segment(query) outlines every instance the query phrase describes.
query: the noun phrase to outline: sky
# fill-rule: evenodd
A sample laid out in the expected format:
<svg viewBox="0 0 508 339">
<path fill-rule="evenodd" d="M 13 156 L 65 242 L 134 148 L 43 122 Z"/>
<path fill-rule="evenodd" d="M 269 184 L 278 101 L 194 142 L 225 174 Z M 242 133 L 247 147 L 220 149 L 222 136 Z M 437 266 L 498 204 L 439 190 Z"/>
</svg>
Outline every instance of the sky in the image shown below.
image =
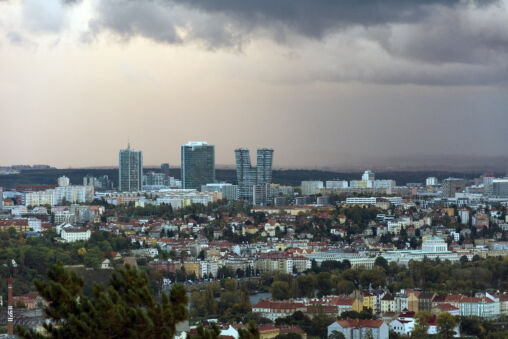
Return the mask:
<svg viewBox="0 0 508 339">
<path fill-rule="evenodd" d="M 172 167 L 180 165 L 180 146 L 190 141 L 205 141 L 216 146 L 216 164 L 233 165 L 235 147 L 250 147 L 252 157 L 258 147 L 274 148 L 274 166 L 288 168 L 340 168 L 361 161 L 374 164 L 380 159 L 435 156 L 508 156 L 508 1 L 418 0 L 258 0 L 254 1 L 222 0 L 73 0 L 0 0 L 0 144 L 0 166 L 42 163 L 64 168 L 117 165 L 119 151 L 130 141 L 132 146 L 143 151 L 145 164 L 155 165 L 168 161 Z"/>
</svg>

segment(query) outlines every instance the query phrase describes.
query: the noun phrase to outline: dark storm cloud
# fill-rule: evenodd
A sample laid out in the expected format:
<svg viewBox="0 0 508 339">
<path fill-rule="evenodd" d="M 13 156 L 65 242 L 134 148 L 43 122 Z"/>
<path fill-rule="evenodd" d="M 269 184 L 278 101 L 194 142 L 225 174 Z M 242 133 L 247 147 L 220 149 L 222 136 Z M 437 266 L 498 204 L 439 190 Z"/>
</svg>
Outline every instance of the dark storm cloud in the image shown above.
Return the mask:
<svg viewBox="0 0 508 339">
<path fill-rule="evenodd" d="M 162 43 L 173 44 L 196 43 L 210 50 L 221 48 L 240 50 L 256 39 L 270 39 L 299 53 L 309 41 L 321 42 L 328 47 L 336 36 L 345 36 L 357 41 L 368 41 L 374 44 L 364 51 L 364 64 L 350 62 L 354 66 L 345 69 L 335 66 L 350 57 L 339 53 L 346 48 L 358 48 L 353 45 L 338 44 L 334 50 L 327 48 L 328 55 L 322 54 L 306 55 L 305 64 L 310 64 L 309 73 L 303 78 L 313 81 L 353 81 L 396 84 L 407 83 L 434 85 L 504 85 L 508 76 L 508 10 L 504 1 L 444 0 L 260 0 L 253 1 L 224 0 L 121 0 L 98 2 L 85 39 L 89 40 L 105 31 L 112 32 L 124 41 L 140 36 Z M 65 0 L 65 4 L 76 4 L 80 0 Z M 316 70 L 311 67 L 316 63 L 320 64 L 320 69 Z M 320 59 L 329 60 L 327 65 Z"/>
<path fill-rule="evenodd" d="M 177 3 L 188 8 L 200 10 L 209 13 L 218 13 L 226 15 L 249 27 L 264 27 L 268 26 L 276 29 L 284 27 L 303 35 L 317 38 L 321 38 L 328 33 L 337 29 L 355 25 L 363 25 L 367 26 L 398 22 L 416 22 L 428 15 L 428 8 L 433 5 L 454 6 L 461 2 L 457 0 L 359 0 L 282 0 L 278 1 L 268 0 L 247 1 L 229 0 L 172 0 L 171 3 Z"/>
<path fill-rule="evenodd" d="M 466 5 L 482 7 L 491 5 L 498 2 L 494 0 L 473 1 L 455 0 L 297 0 L 262 0 L 250 1 L 228 0 L 127 0 L 125 1 L 101 1 L 99 17 L 96 23 L 107 27 L 109 25 L 120 34 L 144 33 L 157 40 L 173 42 L 172 38 L 167 39 L 162 31 L 173 25 L 184 23 L 186 27 L 194 33 L 189 37 L 196 38 L 214 39 L 217 44 L 232 45 L 238 42 L 238 37 L 229 33 L 233 29 L 246 36 L 260 31 L 269 32 L 274 37 L 280 39 L 290 32 L 308 37 L 319 39 L 338 30 L 357 25 L 370 26 L 398 23 L 417 23 L 432 15 L 435 8 L 454 8 Z M 188 20 L 181 18 L 175 22 L 171 17 L 161 20 L 160 15 L 167 15 L 167 9 L 184 8 L 190 11 Z M 195 26 L 196 22 L 189 21 L 204 15 L 213 16 L 207 24 L 212 26 L 209 34 Z M 157 9 L 150 14 L 149 7 Z M 78 0 L 68 1 L 72 3 Z M 234 41 L 222 41 L 225 39 Z M 174 34 L 169 32 L 170 37 Z M 123 21 L 122 25 L 117 23 Z"/>
<path fill-rule="evenodd" d="M 175 32 L 175 25 L 187 29 L 186 41 L 196 39 L 205 41 L 211 47 L 236 46 L 262 32 L 279 41 L 283 41 L 288 34 L 297 34 L 312 38 L 321 39 L 327 35 L 341 29 L 357 25 L 370 26 L 394 23 L 410 23 L 419 22 L 431 14 L 430 10 L 436 6 L 453 7 L 465 2 L 458 0 L 343 0 L 339 1 L 327 0 L 263 0 L 249 1 L 227 0 L 126 0 L 122 1 L 103 1 L 99 3 L 98 16 L 92 25 L 96 29 L 109 28 L 124 37 L 135 35 L 142 35 L 152 39 L 171 43 L 182 42 Z M 175 11 L 180 12 L 184 17 L 173 15 Z M 493 1 L 482 1 L 483 5 Z M 70 0 L 65 2 L 70 3 L 78 2 Z"/>
</svg>

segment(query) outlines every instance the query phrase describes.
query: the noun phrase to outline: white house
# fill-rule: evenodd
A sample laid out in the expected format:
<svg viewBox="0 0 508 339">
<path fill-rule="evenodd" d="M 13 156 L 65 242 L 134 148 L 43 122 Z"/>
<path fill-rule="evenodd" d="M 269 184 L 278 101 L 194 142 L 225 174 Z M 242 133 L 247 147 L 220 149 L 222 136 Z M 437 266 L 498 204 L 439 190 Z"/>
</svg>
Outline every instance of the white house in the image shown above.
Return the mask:
<svg viewBox="0 0 508 339">
<path fill-rule="evenodd" d="M 102 269 L 109 269 L 111 268 L 110 264 L 110 260 L 107 258 L 105 259 L 101 262 L 100 267 Z"/>
<path fill-rule="evenodd" d="M 389 324 L 389 328 L 390 330 L 402 335 L 409 335 L 412 331 L 414 328 L 414 319 L 410 320 L 407 320 L 398 319 L 391 321 Z"/>
</svg>

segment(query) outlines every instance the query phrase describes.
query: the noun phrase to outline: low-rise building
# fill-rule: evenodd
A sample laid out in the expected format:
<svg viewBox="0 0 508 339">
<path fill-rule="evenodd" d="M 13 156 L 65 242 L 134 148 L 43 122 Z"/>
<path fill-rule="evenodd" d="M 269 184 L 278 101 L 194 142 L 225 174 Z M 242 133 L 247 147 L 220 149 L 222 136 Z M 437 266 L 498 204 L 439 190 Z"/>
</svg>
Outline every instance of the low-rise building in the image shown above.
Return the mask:
<svg viewBox="0 0 508 339">
<path fill-rule="evenodd" d="M 499 300 L 494 300 L 488 297 L 462 297 L 459 305 L 460 311 L 460 315 L 467 317 L 475 316 L 489 319 L 493 319 L 499 317 L 500 313 L 500 307 Z"/>
<path fill-rule="evenodd" d="M 260 315 L 273 321 L 277 320 L 275 319 L 286 317 L 291 315 L 297 311 L 306 312 L 307 308 L 303 303 L 292 302 L 288 301 L 278 301 L 262 300 L 252 307 L 252 312 Z"/>
<path fill-rule="evenodd" d="M 64 227 L 66 228 L 62 228 L 60 235 L 63 241 L 66 242 L 85 241 L 89 240 L 91 236 L 91 231 L 88 229 L 84 228 L 68 227 Z"/>
<path fill-rule="evenodd" d="M 335 331 L 343 334 L 346 339 L 350 339 L 365 338 L 370 335 L 375 339 L 389 339 L 389 329 L 387 324 L 381 320 L 374 320 L 348 319 L 346 320 L 340 320 L 335 322 L 328 326 L 328 338 Z"/>
</svg>

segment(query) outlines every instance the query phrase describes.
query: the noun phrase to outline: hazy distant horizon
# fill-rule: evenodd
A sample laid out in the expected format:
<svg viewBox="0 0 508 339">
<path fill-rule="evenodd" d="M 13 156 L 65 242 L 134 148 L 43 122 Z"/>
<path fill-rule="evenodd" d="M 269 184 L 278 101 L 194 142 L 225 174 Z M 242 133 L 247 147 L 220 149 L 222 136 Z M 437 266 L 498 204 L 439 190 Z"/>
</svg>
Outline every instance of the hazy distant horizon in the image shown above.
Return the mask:
<svg viewBox="0 0 508 339">
<path fill-rule="evenodd" d="M 274 163 L 273 170 L 314 170 L 344 172 L 362 172 L 368 169 L 376 171 L 439 171 L 462 172 L 489 172 L 504 173 L 508 174 L 508 156 L 466 156 L 462 155 L 448 156 L 435 156 L 409 157 L 405 157 L 378 159 L 374 159 L 339 165 L 317 166 L 306 166 L 302 165 L 290 166 L 279 166 Z M 48 163 L 44 164 L 60 169 L 113 169 L 118 168 L 118 164 L 104 165 L 75 166 L 59 167 Z M 235 169 L 235 164 L 216 163 L 216 169 Z M 158 169 L 162 162 L 157 164 L 149 163 L 144 163 L 143 168 Z M 170 168 L 175 169 L 180 168 L 180 163 L 170 163 Z M 276 152 L 274 158 L 276 164 Z"/>
</svg>

